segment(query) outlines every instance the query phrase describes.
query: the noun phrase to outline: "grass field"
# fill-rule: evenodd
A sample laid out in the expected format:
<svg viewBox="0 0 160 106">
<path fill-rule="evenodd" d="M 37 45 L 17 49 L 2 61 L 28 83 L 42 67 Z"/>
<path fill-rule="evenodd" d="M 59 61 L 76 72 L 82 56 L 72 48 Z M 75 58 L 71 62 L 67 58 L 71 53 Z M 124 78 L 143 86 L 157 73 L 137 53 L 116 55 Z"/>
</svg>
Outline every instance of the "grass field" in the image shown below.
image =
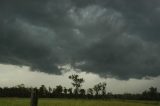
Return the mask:
<svg viewBox="0 0 160 106">
<path fill-rule="evenodd" d="M 39 105 L 37 106 L 160 106 L 160 102 L 152 101 L 136 101 L 120 100 L 82 100 L 66 99 L 40 99 L 39 101 Z M 30 106 L 30 102 L 29 99 L 25 99 L 13 98 L 0 98 L 0 106 Z"/>
</svg>

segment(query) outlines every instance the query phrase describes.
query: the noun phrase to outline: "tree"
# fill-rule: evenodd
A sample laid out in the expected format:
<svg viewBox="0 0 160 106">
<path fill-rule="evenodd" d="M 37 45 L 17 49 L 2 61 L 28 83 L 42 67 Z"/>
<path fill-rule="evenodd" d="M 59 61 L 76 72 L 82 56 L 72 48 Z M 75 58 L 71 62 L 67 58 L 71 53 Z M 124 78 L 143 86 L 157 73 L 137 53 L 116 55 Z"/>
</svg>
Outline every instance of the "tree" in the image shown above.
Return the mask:
<svg viewBox="0 0 160 106">
<path fill-rule="evenodd" d="M 144 99 L 148 99 L 153 100 L 158 99 L 158 93 L 157 88 L 151 87 L 150 86 L 149 91 L 144 91 L 142 94 Z"/>
<path fill-rule="evenodd" d="M 4 96 L 3 95 L 3 94 L 2 91 L 3 93 L 3 88 L 0 87 L 0 97 Z"/>
<path fill-rule="evenodd" d="M 90 87 L 87 91 L 89 95 L 93 95 L 93 89 L 91 88 Z"/>
<path fill-rule="evenodd" d="M 20 85 L 15 86 L 18 88 L 25 88 L 25 85 L 24 84 L 20 84 Z"/>
<path fill-rule="evenodd" d="M 85 96 L 85 89 L 80 89 L 80 91 L 79 91 L 81 96 Z"/>
<path fill-rule="evenodd" d="M 52 88 L 50 86 L 48 89 L 49 93 L 52 93 Z"/>
<path fill-rule="evenodd" d="M 56 87 L 54 91 L 54 93 L 58 96 L 62 94 L 63 88 L 61 85 L 60 85 L 56 86 Z"/>
<path fill-rule="evenodd" d="M 106 88 L 107 84 L 104 82 L 103 82 L 101 87 L 102 87 L 101 91 L 102 89 L 102 94 L 103 96 L 106 95 Z"/>
<path fill-rule="evenodd" d="M 67 88 L 65 86 L 63 90 L 65 95 L 67 95 Z"/>
<path fill-rule="evenodd" d="M 96 95 L 100 95 L 99 94 L 101 90 L 101 93 L 103 96 L 106 95 L 106 85 L 107 85 L 104 81 L 103 83 L 99 83 L 94 86 L 93 89 L 94 90 Z"/>
<path fill-rule="evenodd" d="M 72 84 L 74 88 L 75 86 L 74 94 L 77 95 L 79 91 L 79 88 L 83 85 L 81 84 L 85 81 L 84 80 L 83 78 L 79 78 L 79 75 L 73 74 L 74 75 L 70 75 L 69 78 L 69 79 L 73 80 Z"/>
<path fill-rule="evenodd" d="M 99 95 L 99 93 L 101 90 L 101 83 L 96 84 L 93 88 L 94 92 L 95 90 L 95 95 Z"/>
<path fill-rule="evenodd" d="M 39 94 L 41 97 L 45 97 L 47 94 L 47 87 L 46 89 L 45 85 L 41 85 L 41 87 L 39 89 Z"/>
<path fill-rule="evenodd" d="M 68 91 L 70 95 L 74 94 L 72 92 L 72 88 L 69 88 Z"/>
<path fill-rule="evenodd" d="M 151 99 L 157 99 L 158 94 L 157 89 L 158 88 L 150 87 L 149 90 L 149 92 L 148 92 Z"/>
<path fill-rule="evenodd" d="M 149 93 L 153 95 L 157 94 L 158 92 L 157 93 L 157 88 L 151 87 L 149 89 Z"/>
</svg>

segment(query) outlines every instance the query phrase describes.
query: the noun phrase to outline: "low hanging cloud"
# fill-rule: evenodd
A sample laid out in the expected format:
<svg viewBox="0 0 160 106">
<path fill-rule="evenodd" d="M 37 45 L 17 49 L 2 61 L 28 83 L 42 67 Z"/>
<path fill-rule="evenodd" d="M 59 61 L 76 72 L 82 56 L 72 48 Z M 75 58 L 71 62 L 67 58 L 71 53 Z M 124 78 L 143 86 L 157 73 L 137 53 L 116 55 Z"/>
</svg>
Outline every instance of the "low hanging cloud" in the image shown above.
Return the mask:
<svg viewBox="0 0 160 106">
<path fill-rule="evenodd" d="M 16 0 L 12 1 L 2 0 L 0 4 L 0 64 L 11 64 L 21 66 L 29 66 L 33 71 L 36 70 L 48 73 L 60 74 L 61 72 L 60 66 L 71 65 L 74 69 L 78 69 L 82 71 L 90 72 L 98 74 L 102 76 L 110 75 L 111 76 L 120 79 L 151 77 L 155 77 L 160 75 L 160 51 L 159 47 L 160 45 L 159 41 L 160 39 L 159 35 L 160 19 L 160 2 L 157 0 L 136 0 L 132 1 L 126 0 L 53 0 L 33 0 L 35 1 Z"/>
</svg>

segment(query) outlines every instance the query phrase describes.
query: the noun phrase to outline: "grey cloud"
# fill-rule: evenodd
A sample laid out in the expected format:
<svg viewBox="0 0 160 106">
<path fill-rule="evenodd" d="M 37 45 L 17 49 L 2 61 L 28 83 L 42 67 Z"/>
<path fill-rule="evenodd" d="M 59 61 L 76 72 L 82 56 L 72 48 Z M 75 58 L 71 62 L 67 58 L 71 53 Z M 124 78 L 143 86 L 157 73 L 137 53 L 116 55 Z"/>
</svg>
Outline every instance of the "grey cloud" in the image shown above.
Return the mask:
<svg viewBox="0 0 160 106">
<path fill-rule="evenodd" d="M 48 73 L 59 74 L 61 69 L 57 68 L 67 64 L 71 64 L 73 68 L 88 72 L 92 72 L 104 76 L 108 74 L 113 77 L 121 79 L 140 78 L 148 76 L 154 77 L 160 75 L 159 68 L 160 61 L 159 38 L 159 29 L 160 25 L 159 10 L 160 6 L 159 1 L 155 0 L 152 1 L 148 0 L 92 0 L 45 0 L 27 0 L 29 1 L 19 0 L 12 1 L 2 0 L 0 4 L 0 63 L 5 64 L 12 64 L 22 66 L 29 66 L 32 70 L 36 70 Z"/>
</svg>

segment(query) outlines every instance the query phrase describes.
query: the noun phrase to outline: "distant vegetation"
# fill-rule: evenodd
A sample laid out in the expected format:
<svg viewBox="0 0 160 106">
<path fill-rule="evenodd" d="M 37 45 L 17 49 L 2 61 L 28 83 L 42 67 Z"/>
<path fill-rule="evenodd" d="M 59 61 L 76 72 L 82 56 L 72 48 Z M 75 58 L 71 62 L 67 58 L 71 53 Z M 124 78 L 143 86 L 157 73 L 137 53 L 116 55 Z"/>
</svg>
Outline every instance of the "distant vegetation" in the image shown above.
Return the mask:
<svg viewBox="0 0 160 106">
<path fill-rule="evenodd" d="M 81 88 L 83 83 L 84 83 L 84 79 L 79 77 L 79 75 L 73 74 L 75 75 L 70 75 L 69 77 L 72 81 L 73 88 L 68 88 L 64 87 L 61 85 L 56 86 L 56 88 L 46 87 L 45 85 L 41 85 L 38 89 L 38 93 L 40 98 L 74 98 L 99 99 L 120 99 L 137 100 L 160 100 L 160 94 L 155 87 L 150 87 L 149 90 L 147 90 L 143 92 L 140 94 L 117 94 L 107 93 L 106 89 L 107 85 L 105 82 L 101 82 L 93 86 L 93 88 L 83 89 Z M 20 98 L 30 97 L 31 92 L 32 88 L 25 87 L 25 85 L 23 84 L 21 84 L 14 87 L 0 87 L 0 97 L 22 97 Z"/>
</svg>

